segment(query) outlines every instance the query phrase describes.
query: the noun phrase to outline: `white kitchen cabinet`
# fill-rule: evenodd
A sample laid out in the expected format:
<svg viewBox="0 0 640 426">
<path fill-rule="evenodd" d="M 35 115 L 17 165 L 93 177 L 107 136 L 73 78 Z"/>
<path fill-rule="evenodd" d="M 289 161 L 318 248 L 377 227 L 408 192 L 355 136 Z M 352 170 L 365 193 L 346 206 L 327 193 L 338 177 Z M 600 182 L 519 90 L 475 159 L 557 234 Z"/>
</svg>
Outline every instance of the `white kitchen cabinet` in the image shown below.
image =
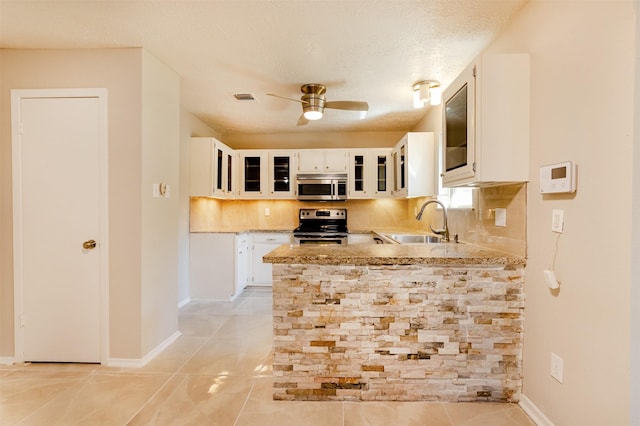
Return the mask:
<svg viewBox="0 0 640 426">
<path fill-rule="evenodd" d="M 242 292 L 248 284 L 249 278 L 250 259 L 249 246 L 249 238 L 247 233 L 243 233 L 236 236 L 236 259 L 235 263 L 236 267 L 235 294 L 239 296 Z"/>
<path fill-rule="evenodd" d="M 190 233 L 190 299 L 195 300 L 218 300 L 225 301 L 232 300 L 239 295 L 247 284 L 246 276 L 248 269 L 248 263 L 242 266 L 242 261 L 248 262 L 247 241 L 247 234 L 223 233 Z M 244 259 L 239 255 L 241 247 L 242 235 L 244 235 Z"/>
<path fill-rule="evenodd" d="M 267 154 L 268 151 L 264 150 L 238 150 L 239 174 L 240 187 L 239 190 L 239 197 L 244 198 L 262 198 L 267 196 L 267 185 L 268 177 Z"/>
<path fill-rule="evenodd" d="M 250 199 L 295 199 L 294 168 L 295 156 L 292 151 L 284 150 L 238 150 L 239 184 L 239 198 Z"/>
<path fill-rule="evenodd" d="M 293 236 L 289 233 L 270 232 L 272 233 L 250 233 L 251 243 L 251 264 L 249 284 L 255 286 L 272 286 L 272 265 L 268 263 L 264 263 L 262 259 L 264 255 L 270 252 L 282 244 L 290 244 Z"/>
<path fill-rule="evenodd" d="M 437 191 L 436 179 L 437 173 L 437 165 L 435 153 L 434 134 L 430 132 L 409 132 L 394 147 L 392 153 L 393 173 L 395 178 L 393 192 L 394 197 L 408 197 L 431 196 L 436 195 Z"/>
<path fill-rule="evenodd" d="M 484 54 L 475 59 L 450 85 L 443 93 L 443 154 L 442 167 L 443 187 L 465 186 L 481 186 L 529 181 L 529 116 L 530 94 L 530 59 L 528 54 Z"/>
<path fill-rule="evenodd" d="M 200 196 L 224 198 L 230 198 L 234 196 L 234 175 L 235 160 L 233 150 L 223 143 L 214 138 L 193 137 L 190 143 L 190 196 Z"/>
<path fill-rule="evenodd" d="M 333 173 L 335 172 L 346 173 L 348 169 L 348 151 L 343 149 L 310 149 L 308 150 L 302 150 L 298 152 L 298 172 L 303 173 Z"/>
<path fill-rule="evenodd" d="M 358 198 L 363 199 L 369 199 L 385 197 L 391 195 L 392 184 L 393 178 L 392 174 L 393 168 L 391 165 L 391 149 L 362 149 L 349 151 L 349 176 L 348 195 L 350 199 Z"/>
<path fill-rule="evenodd" d="M 290 151 L 270 150 L 268 158 L 268 194 L 269 198 L 287 198 L 291 199 L 295 198 L 295 178 L 294 174 L 295 166 L 295 154 Z"/>
</svg>

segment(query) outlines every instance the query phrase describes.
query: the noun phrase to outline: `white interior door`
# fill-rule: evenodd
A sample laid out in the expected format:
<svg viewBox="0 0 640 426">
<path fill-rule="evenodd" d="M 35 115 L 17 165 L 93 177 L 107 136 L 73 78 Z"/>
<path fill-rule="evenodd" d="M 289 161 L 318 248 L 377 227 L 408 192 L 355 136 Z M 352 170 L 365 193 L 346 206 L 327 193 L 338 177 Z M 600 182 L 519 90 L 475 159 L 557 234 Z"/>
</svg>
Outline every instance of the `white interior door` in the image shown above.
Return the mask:
<svg viewBox="0 0 640 426">
<path fill-rule="evenodd" d="M 17 306 L 22 337 L 22 356 L 24 361 L 72 362 L 101 362 L 104 329 L 101 308 L 101 251 L 106 249 L 102 241 L 101 210 L 101 139 L 104 131 L 101 99 L 97 97 L 23 97 L 13 102 L 12 113 L 18 117 L 17 130 L 14 135 L 18 140 L 18 153 L 14 153 L 14 190 L 18 191 L 18 205 L 14 207 L 14 219 L 20 228 L 15 236 L 16 273 L 22 292 L 22 306 Z"/>
</svg>

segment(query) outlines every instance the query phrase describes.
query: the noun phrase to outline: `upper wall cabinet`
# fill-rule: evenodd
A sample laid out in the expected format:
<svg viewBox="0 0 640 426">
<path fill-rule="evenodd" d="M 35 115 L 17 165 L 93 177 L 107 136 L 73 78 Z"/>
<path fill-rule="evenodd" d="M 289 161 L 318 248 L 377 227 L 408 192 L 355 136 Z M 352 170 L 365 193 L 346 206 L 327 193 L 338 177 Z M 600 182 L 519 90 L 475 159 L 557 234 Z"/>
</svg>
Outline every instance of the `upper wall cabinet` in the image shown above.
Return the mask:
<svg viewBox="0 0 640 426">
<path fill-rule="evenodd" d="M 190 143 L 190 195 L 211 197 L 228 198 L 233 197 L 235 188 L 234 175 L 235 160 L 233 150 L 215 138 L 193 137 Z"/>
<path fill-rule="evenodd" d="M 528 54 L 484 54 L 473 61 L 443 93 L 443 149 L 442 175 L 444 187 L 467 186 L 479 186 L 528 181 L 529 155 L 530 58 Z"/>
<path fill-rule="evenodd" d="M 295 156 L 291 151 L 269 150 L 268 168 L 268 194 L 270 198 L 294 198 L 295 196 L 294 170 Z"/>
<path fill-rule="evenodd" d="M 346 173 L 348 168 L 348 151 L 341 149 L 310 149 L 308 150 L 302 150 L 298 152 L 298 172 L 303 173 L 328 173 L 337 172 Z"/>
<path fill-rule="evenodd" d="M 267 175 L 268 171 L 267 164 L 267 151 L 263 150 L 249 151 L 251 150 L 238 150 L 239 171 L 240 173 L 239 179 L 240 183 L 239 196 L 243 198 L 257 198 L 264 197 L 268 194 L 266 190 L 267 184 Z"/>
<path fill-rule="evenodd" d="M 434 134 L 430 132 L 412 132 L 406 134 L 394 147 L 392 153 L 393 173 L 395 177 L 393 192 L 393 197 L 407 197 L 430 196 L 436 195 L 437 191 L 436 178 L 436 172 L 437 164 L 435 158 Z"/>
<path fill-rule="evenodd" d="M 349 173 L 348 198 L 356 198 L 367 199 L 391 196 L 393 177 L 392 172 L 393 168 L 391 164 L 391 149 L 364 149 L 360 150 L 350 150 L 349 155 Z"/>
<path fill-rule="evenodd" d="M 293 180 L 295 157 L 293 151 L 283 150 L 238 150 L 239 186 L 239 197 L 245 199 L 268 198 L 295 198 L 295 186 Z"/>
</svg>

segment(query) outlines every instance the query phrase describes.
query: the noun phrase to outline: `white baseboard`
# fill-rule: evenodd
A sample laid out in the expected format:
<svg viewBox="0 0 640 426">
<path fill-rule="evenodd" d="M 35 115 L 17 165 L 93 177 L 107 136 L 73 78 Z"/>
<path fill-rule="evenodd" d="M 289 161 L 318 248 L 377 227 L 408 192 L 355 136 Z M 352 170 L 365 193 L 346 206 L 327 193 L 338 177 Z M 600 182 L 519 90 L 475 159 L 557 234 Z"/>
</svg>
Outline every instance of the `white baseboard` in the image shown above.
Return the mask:
<svg viewBox="0 0 640 426">
<path fill-rule="evenodd" d="M 0 357 L 0 365 L 12 365 L 16 362 L 15 361 L 14 357 Z"/>
<path fill-rule="evenodd" d="M 528 398 L 523 394 L 521 394 L 520 397 L 519 405 L 537 426 L 555 426 L 538 407 Z"/>
<path fill-rule="evenodd" d="M 188 296 L 187 298 L 181 301 L 179 301 L 178 307 L 179 309 L 188 304 L 191 300 L 190 296 L 189 298 Z"/>
<path fill-rule="evenodd" d="M 175 333 L 153 349 L 144 357 L 140 359 L 109 358 L 106 365 L 110 367 L 131 368 L 141 368 L 147 364 L 174 342 L 183 334 L 177 330 Z"/>
</svg>

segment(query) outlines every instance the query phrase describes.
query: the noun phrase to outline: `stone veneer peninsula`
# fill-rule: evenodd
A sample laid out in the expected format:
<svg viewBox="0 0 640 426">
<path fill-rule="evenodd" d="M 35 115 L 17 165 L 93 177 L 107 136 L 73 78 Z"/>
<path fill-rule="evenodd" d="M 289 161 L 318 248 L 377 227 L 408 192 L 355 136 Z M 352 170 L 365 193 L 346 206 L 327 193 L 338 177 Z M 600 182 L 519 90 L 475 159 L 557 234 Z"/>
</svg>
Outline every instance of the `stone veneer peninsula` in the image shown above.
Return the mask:
<svg viewBox="0 0 640 426">
<path fill-rule="evenodd" d="M 264 261 L 273 264 L 273 306 L 274 324 L 273 397 L 277 400 L 410 401 L 441 401 L 445 402 L 484 401 L 517 402 L 522 391 L 523 293 L 525 259 L 467 244 L 437 243 L 414 245 L 370 244 L 338 246 L 298 245 L 283 245 L 264 257 Z"/>
</svg>

